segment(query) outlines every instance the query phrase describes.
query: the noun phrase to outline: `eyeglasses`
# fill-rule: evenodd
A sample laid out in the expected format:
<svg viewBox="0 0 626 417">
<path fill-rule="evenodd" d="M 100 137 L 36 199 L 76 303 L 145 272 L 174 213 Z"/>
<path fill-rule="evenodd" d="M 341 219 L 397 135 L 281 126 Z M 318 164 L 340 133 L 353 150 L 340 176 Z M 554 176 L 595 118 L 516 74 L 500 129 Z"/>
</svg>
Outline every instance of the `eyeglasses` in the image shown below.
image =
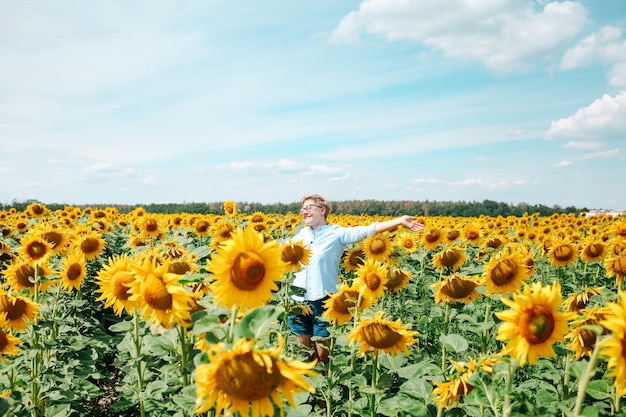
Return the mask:
<svg viewBox="0 0 626 417">
<path fill-rule="evenodd" d="M 317 205 L 315 205 L 311 204 L 313 205 L 308 205 L 301 208 L 300 212 L 302 213 L 309 212 L 315 207 L 321 208 L 323 206 Z"/>
</svg>

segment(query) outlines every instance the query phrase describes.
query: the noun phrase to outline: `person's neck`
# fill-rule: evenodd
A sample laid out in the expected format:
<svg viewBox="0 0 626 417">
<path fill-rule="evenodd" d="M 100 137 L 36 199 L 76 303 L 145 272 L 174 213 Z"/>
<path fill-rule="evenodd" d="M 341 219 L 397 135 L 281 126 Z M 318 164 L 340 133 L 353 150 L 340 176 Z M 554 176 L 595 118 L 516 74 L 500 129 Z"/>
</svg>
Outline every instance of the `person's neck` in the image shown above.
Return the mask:
<svg viewBox="0 0 626 417">
<path fill-rule="evenodd" d="M 314 224 L 310 224 L 309 227 L 313 230 L 314 230 L 319 227 L 327 224 L 326 220 L 322 221 L 324 222 Z"/>
</svg>

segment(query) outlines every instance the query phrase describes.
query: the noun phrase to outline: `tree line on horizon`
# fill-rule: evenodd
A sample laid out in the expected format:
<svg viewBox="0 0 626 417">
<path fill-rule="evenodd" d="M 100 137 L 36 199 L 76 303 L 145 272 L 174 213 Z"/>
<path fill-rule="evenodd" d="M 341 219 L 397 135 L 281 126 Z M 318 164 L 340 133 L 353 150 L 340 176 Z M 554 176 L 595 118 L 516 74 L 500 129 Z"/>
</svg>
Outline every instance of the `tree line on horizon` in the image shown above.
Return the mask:
<svg viewBox="0 0 626 417">
<path fill-rule="evenodd" d="M 564 208 L 558 205 L 549 206 L 540 204 L 519 203 L 515 205 L 491 200 L 475 201 L 430 201 L 394 200 L 390 201 L 367 199 L 363 200 L 348 200 L 332 202 L 332 214 L 397 216 L 407 214 L 423 216 L 477 217 L 482 215 L 495 217 L 500 216 L 513 216 L 520 217 L 526 214 L 538 213 L 543 216 L 549 216 L 553 214 L 568 214 L 572 213 L 577 215 L 590 211 L 586 207 L 580 208 L 569 206 Z M 224 214 L 224 202 L 213 202 L 156 203 L 131 205 L 125 204 L 106 204 L 72 205 L 83 209 L 87 208 L 102 209 L 109 207 L 115 208 L 122 213 L 126 213 L 140 207 L 150 213 L 161 214 L 186 213 L 195 214 Z M 235 202 L 239 212 L 251 214 L 256 212 L 280 214 L 298 213 L 301 206 L 300 202 L 280 203 Z M 31 200 L 20 202 L 14 200 L 11 204 L 0 204 L 0 210 L 9 210 L 13 208 L 19 211 L 25 210 L 29 205 L 39 201 Z M 47 204 L 38 202 L 53 211 L 65 208 L 69 204 Z"/>
</svg>

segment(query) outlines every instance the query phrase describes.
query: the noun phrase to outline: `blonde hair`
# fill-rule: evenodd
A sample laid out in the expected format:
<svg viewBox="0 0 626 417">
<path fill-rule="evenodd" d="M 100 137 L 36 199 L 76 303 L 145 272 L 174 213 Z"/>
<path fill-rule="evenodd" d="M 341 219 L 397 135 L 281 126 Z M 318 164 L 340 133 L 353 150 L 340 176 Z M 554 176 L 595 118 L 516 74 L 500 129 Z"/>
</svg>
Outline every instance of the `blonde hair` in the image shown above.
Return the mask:
<svg viewBox="0 0 626 417">
<path fill-rule="evenodd" d="M 303 196 L 301 200 L 302 205 L 305 201 L 310 199 L 314 201 L 316 205 L 323 207 L 325 211 L 324 217 L 326 217 L 330 214 L 332 209 L 332 205 L 330 201 L 318 194 L 311 194 Z"/>
</svg>

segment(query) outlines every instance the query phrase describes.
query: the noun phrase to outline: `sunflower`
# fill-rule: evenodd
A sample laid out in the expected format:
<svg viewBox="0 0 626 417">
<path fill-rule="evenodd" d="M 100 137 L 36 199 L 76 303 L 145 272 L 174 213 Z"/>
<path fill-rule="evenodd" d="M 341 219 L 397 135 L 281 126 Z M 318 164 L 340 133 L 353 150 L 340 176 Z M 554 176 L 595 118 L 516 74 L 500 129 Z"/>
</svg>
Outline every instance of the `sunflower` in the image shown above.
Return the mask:
<svg viewBox="0 0 626 417">
<path fill-rule="evenodd" d="M 93 231 L 88 231 L 80 234 L 76 236 L 73 244 L 75 249 L 81 252 L 84 256 L 86 260 L 92 260 L 96 259 L 103 250 L 104 250 L 106 243 L 102 236 L 98 233 Z"/>
<path fill-rule="evenodd" d="M 482 224 L 478 221 L 472 221 L 465 225 L 463 229 L 462 235 L 468 243 L 473 244 L 480 244 L 483 240 L 484 231 L 482 229 Z"/>
<path fill-rule="evenodd" d="M 226 200 L 223 205 L 224 210 L 224 214 L 228 216 L 233 217 L 237 214 L 237 205 L 234 201 Z"/>
<path fill-rule="evenodd" d="M 362 318 L 348 336 L 351 345 L 358 342 L 360 345 L 359 352 L 364 354 L 371 350 L 376 353 L 385 352 L 395 356 L 402 351 L 408 358 L 409 354 L 408 347 L 418 341 L 414 337 L 418 332 L 410 330 L 411 324 L 407 324 L 403 325 L 400 319 L 394 322 L 384 317 L 384 311 L 377 311 L 373 318 Z"/>
<path fill-rule="evenodd" d="M 206 220 L 201 218 L 196 221 L 193 226 L 194 232 L 196 236 L 206 236 L 209 234 L 210 228 L 210 222 Z"/>
<path fill-rule="evenodd" d="M 5 314 L 6 322 L 6 328 L 18 331 L 26 331 L 29 323 L 35 320 L 39 313 L 39 305 L 28 298 L 19 295 L 15 296 L 11 295 L 0 290 L 0 316 Z"/>
<path fill-rule="evenodd" d="M 394 244 L 396 247 L 404 249 L 407 253 L 413 253 L 417 251 L 418 247 L 418 243 L 415 238 L 413 233 L 404 231 L 399 233 L 394 240 Z"/>
<path fill-rule="evenodd" d="M 461 276 L 458 273 L 450 276 L 444 276 L 442 281 L 435 283 L 430 287 L 436 290 L 434 297 L 436 303 L 456 303 L 454 302 L 467 303 L 475 299 L 480 298 L 480 294 L 476 289 L 480 283 L 481 280 L 467 276 Z"/>
<path fill-rule="evenodd" d="M 190 311 L 196 305 L 190 290 L 179 283 L 181 275 L 169 272 L 170 260 L 160 261 L 157 256 L 146 256 L 141 264 L 133 263 L 132 267 L 135 278 L 130 284 L 130 293 L 129 302 L 140 302 L 143 320 L 149 320 L 150 324 L 158 324 L 166 328 L 170 327 L 173 322 L 185 327 L 189 322 Z"/>
<path fill-rule="evenodd" d="M 592 289 L 586 288 L 579 292 L 572 292 L 564 302 L 564 305 L 567 311 L 578 312 L 583 309 L 587 308 L 589 302 L 592 296 L 600 296 L 602 288 L 596 288 Z"/>
<path fill-rule="evenodd" d="M 120 317 L 125 310 L 129 315 L 133 315 L 133 310 L 139 308 L 140 304 L 139 300 L 130 300 L 131 293 L 130 291 L 131 285 L 135 278 L 131 260 L 125 253 L 121 255 L 113 255 L 98 273 L 96 284 L 100 287 L 94 292 L 102 294 L 96 301 L 105 301 L 104 308 L 113 307 L 114 313 Z"/>
<path fill-rule="evenodd" d="M 617 286 L 620 287 L 623 280 L 626 275 L 626 252 L 622 252 L 620 255 L 612 256 L 607 256 L 604 260 L 604 264 L 606 268 L 606 276 L 611 277 L 615 276 L 616 280 Z"/>
<path fill-rule="evenodd" d="M 213 223 L 211 227 L 210 234 L 212 236 L 213 240 L 219 243 L 224 242 L 231 239 L 233 233 L 235 229 L 235 226 L 233 221 L 229 219 L 221 219 Z"/>
<path fill-rule="evenodd" d="M 211 285 L 211 291 L 214 298 L 220 305 L 231 307 L 235 305 L 252 309 L 262 305 L 271 300 L 273 291 L 279 290 L 276 281 L 281 281 L 283 277 L 284 267 L 278 242 L 274 241 L 264 242 L 263 236 L 249 227 L 245 229 L 240 229 L 233 233 L 232 238 L 219 247 L 217 254 L 212 258 L 208 268 L 213 275 L 214 281 Z"/>
<path fill-rule="evenodd" d="M 440 382 L 434 381 L 437 387 L 432 390 L 432 395 L 436 396 L 435 401 L 441 408 L 449 408 L 458 404 L 463 396 L 467 395 L 474 387 L 469 381 L 472 376 L 481 370 L 489 374 L 493 373 L 493 365 L 501 361 L 499 359 L 487 357 L 479 362 L 473 358 L 467 363 L 463 362 L 459 362 L 451 360 L 454 368 L 451 380 Z"/>
<path fill-rule="evenodd" d="M 595 332 L 583 326 L 599 325 L 601 321 L 605 319 L 606 314 L 606 310 L 594 306 L 592 309 L 584 308 L 579 311 L 580 317 L 571 322 L 572 330 L 566 335 L 566 339 L 571 339 L 571 341 L 566 347 L 574 352 L 577 360 L 585 355 L 590 356 L 594 349 L 597 340 L 597 336 Z"/>
<path fill-rule="evenodd" d="M 68 244 L 70 237 L 70 233 L 62 227 L 59 227 L 49 223 L 42 223 L 37 229 L 37 233 L 52 245 L 52 253 L 54 254 L 62 252 Z"/>
<path fill-rule="evenodd" d="M 596 237 L 589 237 L 582 242 L 581 246 L 580 257 L 586 262 L 597 262 L 603 260 L 608 252 L 608 248 L 607 244 L 600 239 Z"/>
<path fill-rule="evenodd" d="M 74 289 L 79 289 L 83 283 L 87 275 L 87 266 L 83 254 L 77 251 L 72 251 L 63 259 L 63 267 L 60 273 L 61 287 L 68 291 L 72 291 Z"/>
<path fill-rule="evenodd" d="M 551 264 L 560 267 L 565 267 L 573 263 L 579 256 L 579 247 L 567 237 L 560 238 L 553 238 L 548 251 L 548 257 Z"/>
<path fill-rule="evenodd" d="M 40 218 L 44 217 L 49 213 L 49 209 L 44 205 L 36 202 L 29 204 L 25 210 L 24 210 L 27 215 L 32 218 Z"/>
<path fill-rule="evenodd" d="M 358 309 L 361 310 L 371 307 L 371 303 L 367 298 L 360 295 L 359 288 L 354 286 L 355 285 L 350 286 L 344 281 L 336 293 L 329 296 L 329 297 L 324 304 L 325 312 L 321 315 L 328 320 L 338 324 L 342 324 L 353 319 L 352 310 L 358 305 Z"/>
<path fill-rule="evenodd" d="M 0 314 L 0 360 L 7 361 L 4 355 L 16 355 L 22 350 L 17 346 L 22 343 L 22 342 L 10 333 L 5 331 L 7 321 L 4 314 Z"/>
<path fill-rule="evenodd" d="M 308 265 L 311 257 L 312 251 L 300 241 L 296 242 L 290 240 L 286 243 L 280 245 L 281 255 L 281 259 L 285 266 L 285 272 L 294 271 L 300 271 L 302 267 Z"/>
<path fill-rule="evenodd" d="M 283 349 L 283 338 L 279 334 L 279 344 L 274 350 L 257 350 L 247 339 L 239 339 L 229 351 L 223 343 L 211 346 L 207 353 L 210 363 L 198 365 L 196 369 L 196 402 L 195 413 L 200 414 L 215 408 L 215 415 L 232 415 L 236 413 L 242 416 L 273 416 L 277 406 L 284 415 L 282 396 L 286 399 L 291 406 L 295 409 L 294 394 L 302 392 L 315 392 L 304 376 L 309 375 L 316 375 L 311 369 L 316 365 L 315 361 L 307 363 L 293 360 L 285 360 L 280 357 Z"/>
<path fill-rule="evenodd" d="M 357 270 L 357 277 L 354 279 L 353 284 L 355 288 L 360 288 L 364 298 L 366 298 L 372 302 L 374 302 L 384 294 L 386 282 L 388 278 L 388 269 L 386 265 L 379 261 L 371 259 L 366 259 L 363 265 L 360 266 Z"/>
<path fill-rule="evenodd" d="M 344 256 L 343 266 L 346 272 L 355 271 L 359 266 L 363 265 L 366 256 L 364 251 L 360 247 L 356 247 L 348 251 Z"/>
<path fill-rule="evenodd" d="M 486 286 L 486 291 L 487 295 L 496 294 L 500 294 L 504 295 L 518 290 L 521 284 L 527 280 L 532 276 L 533 272 L 524 262 L 520 253 L 510 250 L 506 250 L 498 253 L 487 262 L 482 277 L 482 284 Z"/>
<path fill-rule="evenodd" d="M 367 259 L 376 260 L 382 262 L 384 262 L 388 260 L 391 254 L 392 248 L 391 240 L 389 235 L 385 233 L 381 234 L 376 234 L 365 238 L 360 245 Z"/>
<path fill-rule="evenodd" d="M 21 246 L 18 250 L 18 254 L 22 256 L 23 259 L 33 264 L 41 265 L 47 261 L 53 253 L 51 244 L 45 239 L 39 236 L 35 235 L 33 236 L 27 236 L 21 239 Z"/>
<path fill-rule="evenodd" d="M 451 246 L 444 249 L 433 256 L 433 267 L 440 269 L 449 269 L 453 271 L 457 270 L 462 266 L 466 259 L 466 256 L 463 250 L 457 246 Z"/>
<path fill-rule="evenodd" d="M 600 342 L 600 353 L 609 357 L 607 366 L 612 371 L 607 375 L 614 378 L 613 388 L 614 386 L 617 395 L 621 396 L 626 395 L 626 349 L 624 348 L 626 345 L 626 292 L 621 292 L 617 303 L 609 303 L 607 306 L 607 318 L 599 323 L 610 332 L 610 336 Z"/>
<path fill-rule="evenodd" d="M 387 280 L 385 286 L 388 292 L 398 292 L 402 289 L 406 287 L 410 281 L 412 277 L 412 272 L 408 271 L 392 266 L 388 268 Z"/>
<path fill-rule="evenodd" d="M 40 277 L 48 277 L 55 272 L 45 265 L 34 266 L 25 261 L 10 264 L 3 273 L 6 279 L 6 283 L 13 291 L 20 291 L 27 288 L 31 293 L 35 293 L 35 277 L 36 273 Z M 53 284 L 52 280 L 47 279 L 45 280 L 40 280 L 38 290 L 44 292 Z"/>
<path fill-rule="evenodd" d="M 433 250 L 437 248 L 439 244 L 443 242 L 444 238 L 442 231 L 438 228 L 433 226 L 426 229 L 422 236 L 421 244 L 424 248 Z"/>
<path fill-rule="evenodd" d="M 555 356 L 553 345 L 558 342 L 563 342 L 568 331 L 568 322 L 576 317 L 576 313 L 570 312 L 557 312 L 562 300 L 560 284 L 556 282 L 549 286 L 542 286 L 541 281 L 529 285 L 525 285 L 521 291 L 514 293 L 512 300 L 504 298 L 500 301 L 512 309 L 494 313 L 497 317 L 503 321 L 498 329 L 496 339 L 500 341 L 509 340 L 508 344 L 502 349 L 502 354 L 511 356 L 517 359 L 522 367 L 528 361 L 531 365 L 535 364 L 540 357 Z"/>
<path fill-rule="evenodd" d="M 159 216 L 146 214 L 137 219 L 136 223 L 134 224 L 134 228 L 138 231 L 142 239 L 159 238 L 164 234 L 164 230 L 161 223 L 161 219 Z"/>
</svg>

